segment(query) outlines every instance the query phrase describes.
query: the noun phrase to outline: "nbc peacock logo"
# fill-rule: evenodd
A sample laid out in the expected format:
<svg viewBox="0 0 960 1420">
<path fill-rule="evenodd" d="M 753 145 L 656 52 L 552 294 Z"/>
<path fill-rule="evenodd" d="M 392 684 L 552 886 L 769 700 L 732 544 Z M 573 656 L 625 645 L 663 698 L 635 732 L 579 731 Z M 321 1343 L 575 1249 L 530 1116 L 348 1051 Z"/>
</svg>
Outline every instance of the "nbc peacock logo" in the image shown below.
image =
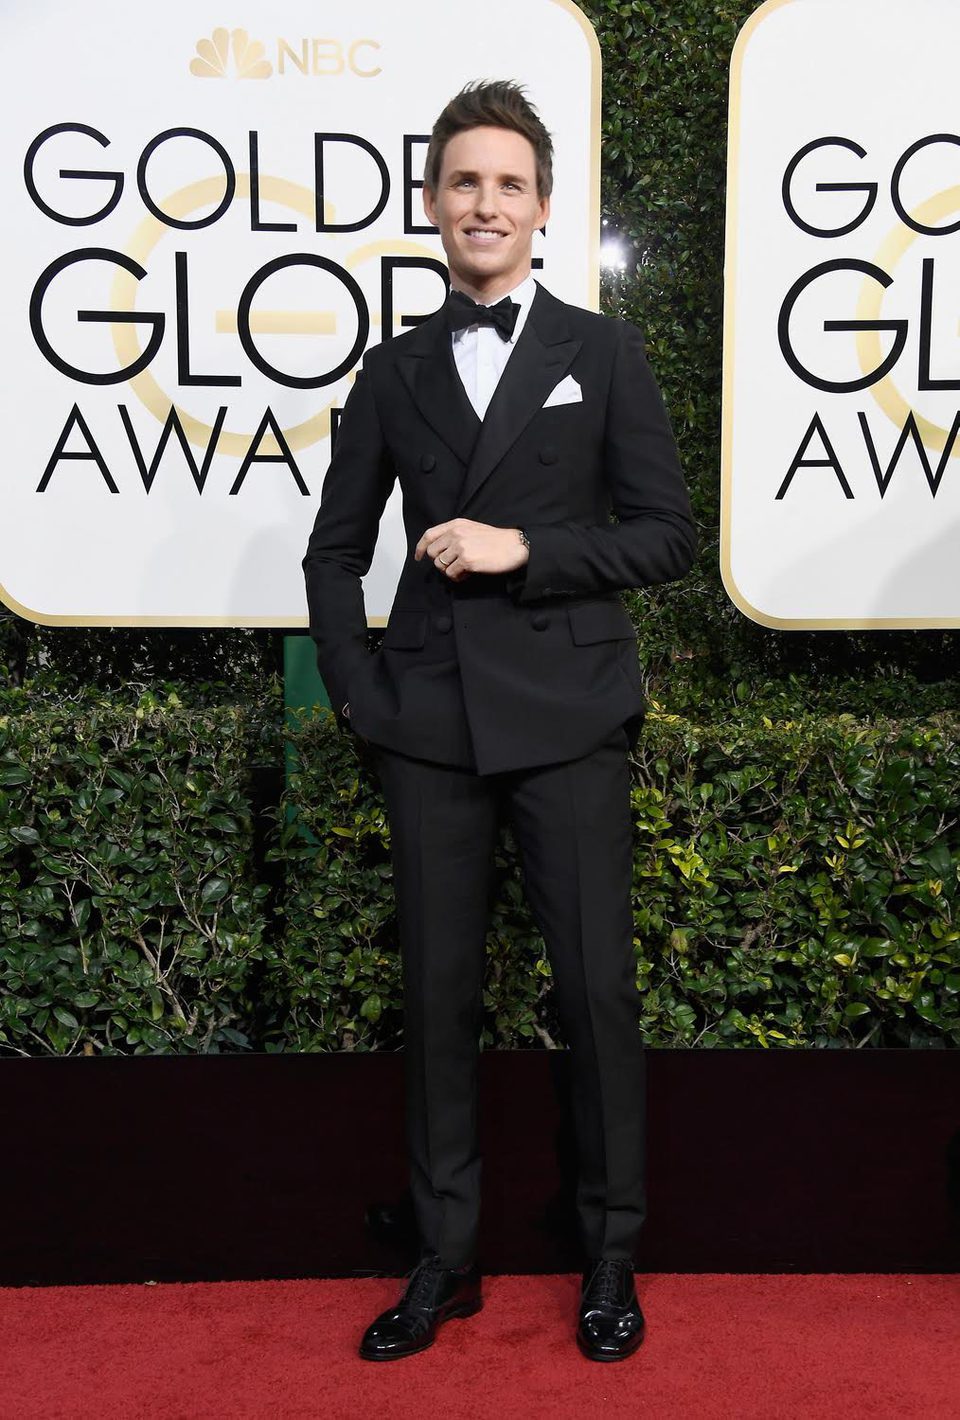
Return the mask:
<svg viewBox="0 0 960 1420">
<path fill-rule="evenodd" d="M 246 30 L 238 27 L 229 32 L 225 27 L 217 27 L 210 38 L 201 38 L 196 45 L 196 56 L 190 61 L 190 71 L 194 76 L 204 78 L 226 78 L 230 69 L 231 54 L 235 76 L 241 79 L 267 79 L 273 74 L 273 65 L 265 57 L 265 47 L 260 41 L 251 40 Z"/>
</svg>

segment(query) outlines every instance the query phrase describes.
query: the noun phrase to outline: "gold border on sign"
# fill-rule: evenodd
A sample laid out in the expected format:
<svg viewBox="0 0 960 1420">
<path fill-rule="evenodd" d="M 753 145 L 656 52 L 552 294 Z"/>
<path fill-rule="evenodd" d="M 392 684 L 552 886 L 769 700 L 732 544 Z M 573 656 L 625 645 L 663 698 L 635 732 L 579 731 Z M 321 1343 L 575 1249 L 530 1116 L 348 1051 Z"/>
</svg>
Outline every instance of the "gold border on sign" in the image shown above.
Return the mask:
<svg viewBox="0 0 960 1420">
<path fill-rule="evenodd" d="M 573 17 L 585 36 L 590 54 L 588 241 L 588 308 L 600 310 L 600 182 L 602 70 L 600 45 L 594 26 L 574 0 L 548 0 Z M 274 617 L 229 617 L 126 615 L 77 617 L 41 613 L 23 605 L 0 584 L 0 602 L 21 617 L 39 625 L 74 627 L 181 627 L 237 629 L 266 627 L 281 630 L 306 628 L 309 624 L 308 616 L 279 621 Z M 319 421 L 325 419 L 329 425 L 329 408 L 294 431 L 299 448 L 312 441 Z M 140 400 L 150 409 L 152 401 L 149 371 L 129 383 Z M 182 410 L 182 416 L 189 441 L 195 444 L 204 427 Z M 380 241 L 361 249 L 364 256 L 372 255 L 378 248 L 393 251 L 396 244 Z M 287 196 L 300 196 L 297 185 L 281 179 L 270 179 L 278 188 L 285 187 Z M 367 616 L 368 627 L 385 627 L 388 618 Z M 141 239 L 146 238 L 150 219 L 145 219 L 138 231 Z M 134 333 L 133 325 L 125 324 L 119 334 Z M 786 4 L 790 0 L 767 0 L 768 5 Z M 355 264 L 361 253 L 355 253 L 348 264 Z"/>
<path fill-rule="evenodd" d="M 772 13 L 794 0 L 766 0 L 748 19 L 739 33 L 731 56 L 728 113 L 727 190 L 725 232 L 722 409 L 720 571 L 725 591 L 735 606 L 752 621 L 774 629 L 943 629 L 960 626 L 960 619 L 908 617 L 870 618 L 785 618 L 773 616 L 753 606 L 736 585 L 731 568 L 730 532 L 732 489 L 734 306 L 737 270 L 737 229 L 739 212 L 740 93 L 743 61 L 748 43 L 756 28 Z M 891 384 L 877 399 L 888 415 L 896 397 Z M 942 201 L 945 194 L 941 194 L 930 202 Z M 857 352 L 864 358 L 863 345 Z M 886 245 L 895 245 L 891 236 Z"/>
<path fill-rule="evenodd" d="M 600 205 L 601 117 L 602 82 L 602 56 L 596 31 L 591 21 L 573 0 L 550 0 L 575 19 L 586 37 L 590 55 L 591 72 L 590 83 L 590 140 L 589 197 L 589 290 L 590 308 L 599 312 L 600 298 L 600 244 L 601 228 Z"/>
</svg>

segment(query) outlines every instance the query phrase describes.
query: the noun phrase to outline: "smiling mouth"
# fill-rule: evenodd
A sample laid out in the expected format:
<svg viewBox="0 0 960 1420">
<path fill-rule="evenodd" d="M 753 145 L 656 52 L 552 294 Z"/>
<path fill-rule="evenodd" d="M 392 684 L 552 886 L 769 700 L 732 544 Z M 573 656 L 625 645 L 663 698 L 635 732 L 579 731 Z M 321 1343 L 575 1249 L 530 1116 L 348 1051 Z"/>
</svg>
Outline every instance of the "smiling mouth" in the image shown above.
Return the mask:
<svg viewBox="0 0 960 1420">
<path fill-rule="evenodd" d="M 467 229 L 465 234 L 469 239 L 483 243 L 491 244 L 504 238 L 506 234 L 500 231 L 492 229 Z"/>
</svg>

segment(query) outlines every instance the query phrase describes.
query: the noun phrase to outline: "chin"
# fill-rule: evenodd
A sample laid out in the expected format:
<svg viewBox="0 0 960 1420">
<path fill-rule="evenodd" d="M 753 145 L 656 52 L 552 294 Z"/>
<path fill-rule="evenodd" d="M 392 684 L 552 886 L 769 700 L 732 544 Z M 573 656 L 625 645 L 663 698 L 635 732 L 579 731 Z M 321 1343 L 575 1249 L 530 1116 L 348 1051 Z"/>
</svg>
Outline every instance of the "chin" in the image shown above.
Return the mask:
<svg viewBox="0 0 960 1420">
<path fill-rule="evenodd" d="M 471 248 L 467 251 L 458 251 L 457 255 L 460 259 L 458 263 L 463 270 L 478 275 L 490 276 L 494 275 L 499 276 L 509 273 L 513 266 L 512 254 L 501 250 L 484 253 Z"/>
<path fill-rule="evenodd" d="M 504 278 L 508 273 L 498 267 L 491 265 L 478 264 L 470 269 L 470 275 L 475 280 L 499 280 Z"/>
<path fill-rule="evenodd" d="M 512 267 L 501 261 L 474 261 L 461 265 L 464 276 L 473 281 L 500 281 L 511 276 Z"/>
</svg>

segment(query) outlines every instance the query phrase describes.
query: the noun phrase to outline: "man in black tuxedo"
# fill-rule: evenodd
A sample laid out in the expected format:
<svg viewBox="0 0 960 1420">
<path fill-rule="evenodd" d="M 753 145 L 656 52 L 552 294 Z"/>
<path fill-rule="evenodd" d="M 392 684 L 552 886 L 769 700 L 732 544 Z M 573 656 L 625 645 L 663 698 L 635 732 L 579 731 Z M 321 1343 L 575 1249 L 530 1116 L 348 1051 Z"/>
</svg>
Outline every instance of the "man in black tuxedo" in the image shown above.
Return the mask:
<svg viewBox="0 0 960 1420">
<path fill-rule="evenodd" d="M 422 1255 L 399 1302 L 367 1327 L 359 1354 L 387 1360 L 425 1348 L 445 1319 L 472 1314 L 482 1303 L 476 1249 L 480 1194 L 476 1109 L 482 981 L 494 851 L 500 814 L 508 814 L 521 856 L 527 897 L 547 947 L 571 1061 L 579 1166 L 577 1204 L 586 1258 L 576 1340 L 592 1359 L 621 1359 L 636 1349 L 645 1329 L 633 1278 L 633 1257 L 644 1214 L 644 1068 L 633 943 L 629 751 L 645 715 L 635 631 L 618 592 L 680 578 L 692 565 L 696 534 L 668 418 L 635 328 L 560 302 L 530 276 L 532 234 L 547 222 L 552 182 L 550 136 L 517 85 L 500 82 L 468 86 L 449 103 L 435 125 L 424 167 L 424 211 L 440 231 L 453 288 L 441 312 L 368 352 L 346 405 L 304 564 L 312 636 L 338 721 L 364 741 L 380 775 L 389 817 L 404 987 L 407 1141 Z M 384 504 L 399 477 L 408 549 L 380 651 L 368 653 L 361 579 L 371 564 Z"/>
</svg>

